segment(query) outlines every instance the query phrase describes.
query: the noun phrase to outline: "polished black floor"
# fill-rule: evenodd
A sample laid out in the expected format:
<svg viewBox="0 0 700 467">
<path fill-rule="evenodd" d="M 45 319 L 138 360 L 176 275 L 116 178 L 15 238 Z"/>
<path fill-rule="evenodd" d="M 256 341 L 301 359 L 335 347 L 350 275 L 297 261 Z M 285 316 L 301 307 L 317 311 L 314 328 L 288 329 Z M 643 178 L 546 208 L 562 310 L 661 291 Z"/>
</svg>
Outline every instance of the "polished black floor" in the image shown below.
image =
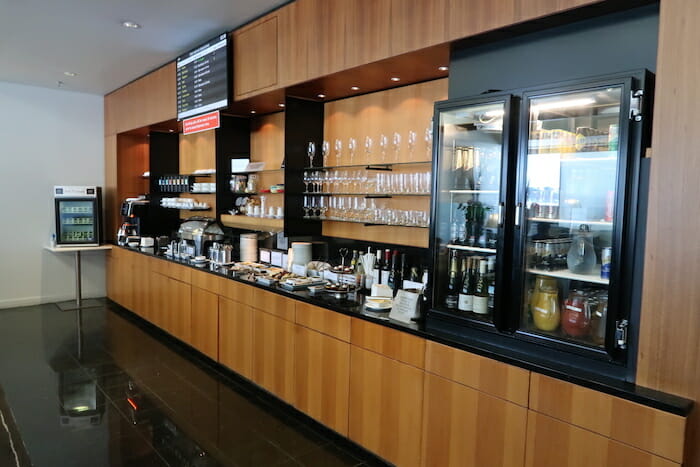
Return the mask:
<svg viewBox="0 0 700 467">
<path fill-rule="evenodd" d="M 102 307 L 62 313 L 54 304 L 0 311 L 0 466 L 75 467 L 125 466 L 340 466 L 383 465 L 377 458 L 312 421 L 254 386 L 181 345 L 173 339 L 113 305 L 107 303 Z"/>
</svg>

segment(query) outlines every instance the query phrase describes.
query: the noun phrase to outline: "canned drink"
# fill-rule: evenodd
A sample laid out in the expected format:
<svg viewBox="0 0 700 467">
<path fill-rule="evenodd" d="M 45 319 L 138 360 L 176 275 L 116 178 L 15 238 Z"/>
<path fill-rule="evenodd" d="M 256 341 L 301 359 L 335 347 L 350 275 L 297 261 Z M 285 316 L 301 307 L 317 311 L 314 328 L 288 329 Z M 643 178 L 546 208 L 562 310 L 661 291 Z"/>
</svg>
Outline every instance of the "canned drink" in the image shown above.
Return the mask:
<svg viewBox="0 0 700 467">
<path fill-rule="evenodd" d="M 611 269 L 612 251 L 612 247 L 603 247 L 601 254 L 601 278 L 606 279 L 610 278 Z"/>
</svg>

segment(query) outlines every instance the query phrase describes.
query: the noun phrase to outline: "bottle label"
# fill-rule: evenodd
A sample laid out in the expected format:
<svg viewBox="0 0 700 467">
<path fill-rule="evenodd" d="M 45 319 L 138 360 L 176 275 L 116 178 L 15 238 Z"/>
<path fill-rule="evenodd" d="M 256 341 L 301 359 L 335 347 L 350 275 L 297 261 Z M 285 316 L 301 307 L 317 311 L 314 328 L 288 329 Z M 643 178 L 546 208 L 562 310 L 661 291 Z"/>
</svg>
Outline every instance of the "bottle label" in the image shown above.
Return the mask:
<svg viewBox="0 0 700 467">
<path fill-rule="evenodd" d="M 458 299 L 456 295 L 447 295 L 445 299 L 445 304 L 448 309 L 453 309 L 457 307 L 457 305 Z"/>
<path fill-rule="evenodd" d="M 488 297 L 474 296 L 473 299 L 473 312 L 477 314 L 488 314 Z"/>
<path fill-rule="evenodd" d="M 381 284 L 388 284 L 390 271 L 381 271 Z"/>
<path fill-rule="evenodd" d="M 457 308 L 461 311 L 465 311 L 467 312 L 472 311 L 473 303 L 473 295 L 459 294 Z"/>
</svg>

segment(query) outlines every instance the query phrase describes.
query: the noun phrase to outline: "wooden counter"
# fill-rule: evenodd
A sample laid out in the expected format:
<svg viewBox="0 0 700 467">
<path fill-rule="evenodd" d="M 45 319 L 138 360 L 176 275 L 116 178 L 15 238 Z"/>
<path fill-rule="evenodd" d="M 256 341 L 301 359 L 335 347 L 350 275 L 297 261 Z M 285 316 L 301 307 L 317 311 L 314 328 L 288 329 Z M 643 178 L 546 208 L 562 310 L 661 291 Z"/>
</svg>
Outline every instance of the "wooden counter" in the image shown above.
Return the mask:
<svg viewBox="0 0 700 467">
<path fill-rule="evenodd" d="M 163 259 L 116 247 L 108 255 L 109 298 L 331 428 L 395 464 L 403 466 L 588 466 L 674 466 L 682 463 L 686 418 L 444 345 L 362 319 L 353 317 Z"/>
</svg>

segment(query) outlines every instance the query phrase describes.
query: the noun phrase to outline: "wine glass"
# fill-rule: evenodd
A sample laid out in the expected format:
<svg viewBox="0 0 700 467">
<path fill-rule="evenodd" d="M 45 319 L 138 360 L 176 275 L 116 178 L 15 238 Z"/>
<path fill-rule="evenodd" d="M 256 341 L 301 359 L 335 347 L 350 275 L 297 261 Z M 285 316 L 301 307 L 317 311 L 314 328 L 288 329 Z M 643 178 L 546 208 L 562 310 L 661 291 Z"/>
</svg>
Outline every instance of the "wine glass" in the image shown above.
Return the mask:
<svg viewBox="0 0 700 467">
<path fill-rule="evenodd" d="M 429 160 L 431 159 L 432 151 L 433 132 L 432 127 L 432 122 L 431 120 L 431 125 L 426 128 L 425 131 L 425 137 L 424 137 L 426 145 L 426 159 Z"/>
<path fill-rule="evenodd" d="M 394 161 L 397 162 L 399 161 L 399 157 L 401 141 L 401 136 L 398 132 L 394 132 L 392 139 L 392 145 L 394 153 Z"/>
<path fill-rule="evenodd" d="M 305 186 L 305 192 L 309 193 L 310 174 L 308 171 L 304 171 L 303 174 L 303 182 Z"/>
<path fill-rule="evenodd" d="M 330 148 L 330 144 L 328 141 L 324 140 L 322 143 L 322 155 L 323 165 L 326 166 L 328 165 L 328 159 Z"/>
<path fill-rule="evenodd" d="M 381 134 L 379 140 L 379 147 L 380 145 L 381 152 L 382 158 L 381 156 L 382 163 L 386 163 L 386 154 L 388 146 L 388 139 L 385 134 Z"/>
<path fill-rule="evenodd" d="M 334 143 L 335 154 L 336 158 L 336 165 L 340 165 L 341 158 L 342 152 L 342 142 L 340 139 L 336 139 Z"/>
<path fill-rule="evenodd" d="M 410 130 L 408 134 L 407 145 L 408 143 L 409 151 L 409 160 L 413 160 L 413 156 L 415 147 L 417 141 L 417 137 L 416 133 L 412 130 Z"/>
<path fill-rule="evenodd" d="M 313 167 L 313 160 L 315 155 L 316 149 L 315 143 L 310 141 L 308 144 L 307 151 L 307 155 L 309 159 L 309 167 Z"/>
<path fill-rule="evenodd" d="M 373 142 L 372 138 L 370 136 L 366 136 L 365 141 L 365 148 L 367 163 L 369 164 L 371 161 L 371 154 L 372 150 Z"/>
<path fill-rule="evenodd" d="M 355 139 L 351 137 L 348 141 L 348 147 L 350 155 L 350 164 L 351 166 L 354 162 L 354 158 L 357 147 L 357 143 Z M 338 142 L 341 144 L 343 143 Z"/>
</svg>

